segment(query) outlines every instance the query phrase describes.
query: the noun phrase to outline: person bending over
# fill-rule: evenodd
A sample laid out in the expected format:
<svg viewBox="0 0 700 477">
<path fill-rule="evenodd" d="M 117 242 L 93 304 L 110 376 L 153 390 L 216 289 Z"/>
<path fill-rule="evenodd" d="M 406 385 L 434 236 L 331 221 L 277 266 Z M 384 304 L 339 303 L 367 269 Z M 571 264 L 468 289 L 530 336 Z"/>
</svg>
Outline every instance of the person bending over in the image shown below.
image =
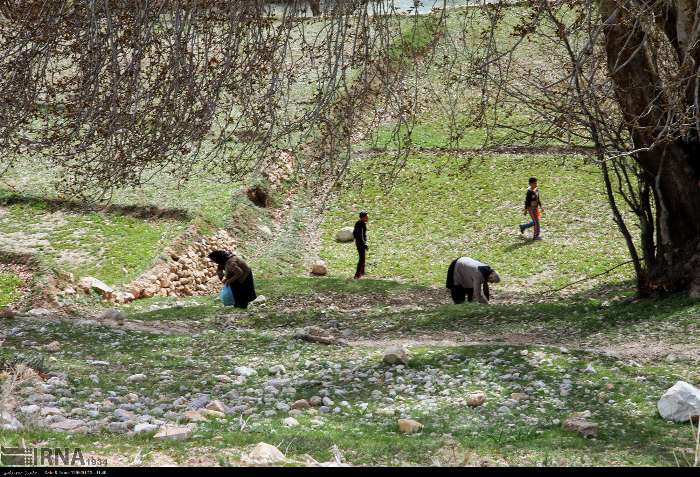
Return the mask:
<svg viewBox="0 0 700 477">
<path fill-rule="evenodd" d="M 464 303 L 465 297 L 471 303 L 475 297 L 479 303 L 488 304 L 490 299 L 490 292 L 488 283 L 496 283 L 500 282 L 500 275 L 488 265 L 469 257 L 460 257 L 452 262 L 449 267 L 447 276 L 446 287 L 451 290 L 451 295 L 455 304 Z"/>
<path fill-rule="evenodd" d="M 221 250 L 217 250 L 209 253 L 209 258 L 217 264 L 217 275 L 224 285 L 224 291 L 222 291 L 222 301 L 224 298 L 226 286 L 232 291 L 233 298 L 233 306 L 240 308 L 247 308 L 249 303 L 257 298 L 255 290 L 252 270 L 248 265 L 241 257 L 226 251 Z"/>
</svg>

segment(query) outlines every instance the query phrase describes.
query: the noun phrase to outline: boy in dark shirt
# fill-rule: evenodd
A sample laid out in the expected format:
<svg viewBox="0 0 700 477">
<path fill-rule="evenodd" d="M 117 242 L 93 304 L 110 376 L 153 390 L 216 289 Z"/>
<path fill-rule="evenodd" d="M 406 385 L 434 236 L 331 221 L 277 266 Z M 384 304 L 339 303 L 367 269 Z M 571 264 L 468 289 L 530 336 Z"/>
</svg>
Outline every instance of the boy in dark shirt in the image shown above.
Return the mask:
<svg viewBox="0 0 700 477">
<path fill-rule="evenodd" d="M 368 250 L 367 239 L 367 231 L 366 224 L 368 221 L 368 215 L 366 211 L 361 211 L 359 215 L 359 219 L 355 224 L 353 234 L 358 253 L 358 262 L 356 272 L 354 278 L 357 279 L 361 278 L 365 273 L 365 265 L 366 251 Z"/>
<path fill-rule="evenodd" d="M 519 225 L 521 235 L 527 229 L 534 226 L 533 236 L 533 240 L 541 240 L 540 233 L 540 224 L 541 212 L 543 212 L 543 207 L 540 198 L 537 180 L 534 176 L 529 179 L 529 187 L 526 192 L 524 208 L 524 215 L 530 214 L 531 222 Z"/>
</svg>

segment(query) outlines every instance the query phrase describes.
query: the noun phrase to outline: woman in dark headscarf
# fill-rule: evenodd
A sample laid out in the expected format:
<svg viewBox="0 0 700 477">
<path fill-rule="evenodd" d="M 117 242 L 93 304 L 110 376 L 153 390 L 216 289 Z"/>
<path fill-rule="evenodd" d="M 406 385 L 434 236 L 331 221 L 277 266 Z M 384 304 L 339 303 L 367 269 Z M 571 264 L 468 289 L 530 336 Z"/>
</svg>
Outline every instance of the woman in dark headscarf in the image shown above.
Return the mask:
<svg viewBox="0 0 700 477">
<path fill-rule="evenodd" d="M 238 308 L 247 308 L 249 303 L 257 298 L 254 285 L 252 270 L 242 258 L 229 252 L 221 250 L 217 250 L 210 253 L 208 257 L 218 265 L 217 274 L 224 285 L 230 287 L 235 301 L 234 306 Z"/>
</svg>

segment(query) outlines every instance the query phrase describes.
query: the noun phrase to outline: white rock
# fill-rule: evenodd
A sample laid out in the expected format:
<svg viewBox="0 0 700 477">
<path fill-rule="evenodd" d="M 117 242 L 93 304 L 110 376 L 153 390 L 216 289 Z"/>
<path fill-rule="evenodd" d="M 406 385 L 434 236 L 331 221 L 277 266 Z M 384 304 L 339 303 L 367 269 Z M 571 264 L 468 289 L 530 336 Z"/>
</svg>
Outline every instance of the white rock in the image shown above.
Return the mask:
<svg viewBox="0 0 700 477">
<path fill-rule="evenodd" d="M 249 377 L 255 374 L 257 374 L 256 370 L 252 368 L 244 366 L 234 367 L 234 373 L 237 375 L 245 377 Z"/>
<path fill-rule="evenodd" d="M 700 416 L 700 389 L 684 381 L 679 381 L 664 393 L 658 402 L 657 406 L 659 413 L 664 419 L 679 422 L 684 422 L 689 420 L 693 416 Z"/>
<path fill-rule="evenodd" d="M 286 460 L 284 454 L 274 446 L 263 442 L 257 444 L 253 450 L 245 456 L 243 460 L 250 463 L 261 464 L 271 464 L 283 462 Z"/>
<path fill-rule="evenodd" d="M 345 227 L 341 229 L 336 233 L 335 240 L 338 242 L 351 242 L 354 240 L 353 233 L 353 227 Z"/>
<path fill-rule="evenodd" d="M 281 375 L 286 373 L 286 369 L 283 365 L 279 364 L 275 365 L 274 365 L 269 368 L 269 373 L 272 374 L 277 375 Z"/>
<path fill-rule="evenodd" d="M 7 431 L 18 431 L 22 429 L 23 425 L 12 415 L 6 411 L 0 411 L 0 429 Z"/>
<path fill-rule="evenodd" d="M 154 435 L 154 439 L 163 440 L 183 440 L 188 439 L 192 435 L 193 431 L 192 427 L 182 426 L 173 426 L 165 425 Z"/>
<path fill-rule="evenodd" d="M 114 290 L 103 282 L 93 277 L 88 276 L 80 279 L 78 286 L 82 289 L 87 292 L 93 290 L 101 295 L 111 295 Z"/>
<path fill-rule="evenodd" d="M 133 375 L 132 375 L 127 378 L 127 382 L 142 382 L 147 379 L 145 374 L 135 374 Z"/>
<path fill-rule="evenodd" d="M 144 432 L 149 432 L 157 429 L 159 427 L 155 425 L 148 423 L 138 423 L 134 428 L 134 432 L 137 434 Z"/>
<path fill-rule="evenodd" d="M 286 417 L 282 422 L 285 427 L 295 427 L 299 425 L 299 422 L 293 417 Z"/>
<path fill-rule="evenodd" d="M 40 409 L 38 405 L 34 404 L 30 405 L 20 407 L 20 410 L 23 414 L 28 415 L 36 414 L 39 410 Z"/>
<path fill-rule="evenodd" d="M 51 310 L 44 308 L 31 308 L 27 313 L 32 316 L 41 317 L 50 315 L 52 312 Z"/>
</svg>

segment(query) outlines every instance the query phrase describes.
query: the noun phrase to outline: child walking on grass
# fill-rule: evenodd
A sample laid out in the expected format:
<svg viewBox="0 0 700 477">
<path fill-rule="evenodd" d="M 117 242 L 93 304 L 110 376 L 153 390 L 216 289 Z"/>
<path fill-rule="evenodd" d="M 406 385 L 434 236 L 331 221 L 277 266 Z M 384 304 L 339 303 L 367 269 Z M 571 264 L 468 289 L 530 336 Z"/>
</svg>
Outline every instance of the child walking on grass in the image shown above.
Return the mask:
<svg viewBox="0 0 700 477">
<path fill-rule="evenodd" d="M 529 214 L 531 219 L 529 223 L 519 225 L 520 233 L 523 234 L 525 230 L 531 227 L 534 227 L 533 236 L 533 240 L 542 240 L 540 233 L 540 226 L 541 212 L 543 212 L 543 208 L 540 196 L 536 177 L 531 177 L 529 180 L 529 186 L 526 192 L 525 203 L 523 214 L 525 215 Z"/>
</svg>

